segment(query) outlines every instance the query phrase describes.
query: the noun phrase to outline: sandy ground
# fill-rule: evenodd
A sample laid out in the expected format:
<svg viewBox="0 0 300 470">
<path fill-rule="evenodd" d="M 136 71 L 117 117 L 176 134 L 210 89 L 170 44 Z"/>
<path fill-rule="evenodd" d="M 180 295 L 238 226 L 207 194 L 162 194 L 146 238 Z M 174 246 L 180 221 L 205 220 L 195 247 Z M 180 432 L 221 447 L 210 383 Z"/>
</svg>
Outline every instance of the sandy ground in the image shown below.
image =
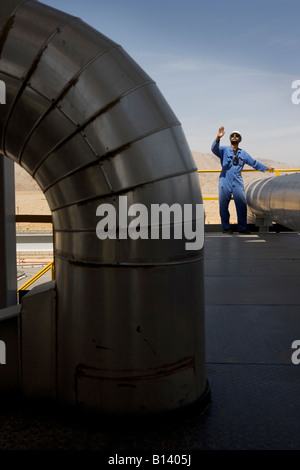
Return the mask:
<svg viewBox="0 0 300 470">
<path fill-rule="evenodd" d="M 52 215 L 47 201 L 44 195 L 41 190 L 38 191 L 16 191 L 15 196 L 16 215 L 20 214 L 23 215 Z M 29 231 L 40 230 L 52 230 L 52 224 L 21 223 L 17 223 L 16 231 L 31 230 Z"/>
<path fill-rule="evenodd" d="M 211 201 L 205 200 L 206 197 L 217 197 L 218 191 L 218 181 L 220 166 L 219 158 L 209 153 L 201 153 L 193 151 L 192 153 L 198 170 L 218 170 L 218 172 L 210 173 L 199 173 L 199 180 L 205 207 L 205 224 L 220 224 L 218 201 Z M 16 214 L 27 214 L 46 215 L 51 214 L 48 204 L 42 192 L 36 183 L 28 173 L 21 167 L 15 165 L 16 195 Z M 17 230 L 48 230 L 52 228 L 51 224 L 18 223 Z M 275 177 L 274 174 L 258 172 L 245 172 L 243 175 L 245 186 L 253 179 Z M 292 168 L 284 163 L 277 162 L 270 160 L 260 160 L 267 165 L 275 167 L 277 169 Z M 236 214 L 234 202 L 232 201 L 229 207 L 231 218 L 231 223 L 236 223 Z M 250 169 L 250 167 L 245 167 L 245 169 Z"/>
<path fill-rule="evenodd" d="M 197 152 L 193 152 L 196 167 L 200 170 L 214 170 L 214 172 L 206 173 L 199 173 L 199 181 L 204 202 L 205 214 L 205 224 L 220 224 L 219 209 L 219 205 L 218 200 L 206 200 L 206 198 L 217 197 L 218 191 L 218 182 L 220 167 L 220 163 L 217 157 L 211 154 L 205 154 Z M 31 215 L 52 215 L 47 200 L 39 187 L 29 174 L 19 166 L 15 165 L 15 171 L 16 191 L 15 196 L 16 214 Z M 44 258 L 40 253 L 36 256 L 26 253 L 20 254 L 19 252 L 17 261 L 18 267 L 18 275 L 23 273 L 22 278 L 18 280 L 18 287 L 24 285 L 32 275 L 38 272 L 43 267 L 37 264 L 37 258 L 48 263 L 54 258 L 51 254 L 45 254 Z M 18 223 L 16 227 L 18 231 L 52 230 L 52 224 Z M 254 179 L 276 177 L 274 174 L 257 172 L 245 172 L 243 175 L 245 186 Z M 264 163 L 277 169 L 291 168 L 284 164 L 265 159 Z M 231 216 L 230 222 L 234 224 L 237 223 L 236 212 L 234 202 L 230 202 L 229 209 Z M 45 282 L 45 276 L 42 276 L 41 282 Z M 30 261 L 34 262 L 30 265 Z"/>
<path fill-rule="evenodd" d="M 37 191 L 16 191 L 16 214 L 30 215 L 28 214 L 37 215 L 52 215 L 46 199 L 41 190 Z M 218 201 L 210 201 L 204 201 L 205 213 L 206 217 L 205 222 L 208 224 L 219 224 L 219 212 Z M 51 224 L 20 223 L 19 223 L 17 225 L 17 230 L 51 230 L 52 226 Z M 217 197 L 217 178 L 215 176 L 216 182 L 211 184 L 211 188 L 204 193 L 202 191 L 203 197 Z M 234 204 L 230 204 L 230 210 L 233 215 L 232 223 L 235 223 L 234 208 Z M 199 175 L 200 185 L 202 180 L 208 177 L 207 174 L 203 176 Z M 202 186 L 207 186 L 202 183 Z"/>
</svg>

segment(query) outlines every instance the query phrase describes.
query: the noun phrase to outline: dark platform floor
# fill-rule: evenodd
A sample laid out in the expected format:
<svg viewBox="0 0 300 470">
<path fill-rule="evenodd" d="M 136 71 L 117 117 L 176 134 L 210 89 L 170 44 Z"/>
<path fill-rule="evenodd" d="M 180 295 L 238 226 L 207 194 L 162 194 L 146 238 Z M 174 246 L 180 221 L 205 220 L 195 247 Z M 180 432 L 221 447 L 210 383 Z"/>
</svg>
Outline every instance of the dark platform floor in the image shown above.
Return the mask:
<svg viewBox="0 0 300 470">
<path fill-rule="evenodd" d="M 300 365 L 293 364 L 291 358 L 294 351 L 291 347 L 294 340 L 300 340 L 300 235 L 296 233 L 257 233 L 247 236 L 237 234 L 227 235 L 217 232 L 206 232 L 205 255 L 207 377 L 210 383 L 212 403 L 205 413 L 173 422 L 158 422 L 151 426 L 141 423 L 136 426 L 106 424 L 100 421 L 96 426 L 73 418 L 55 415 L 50 412 L 0 407 L 0 449 L 19 450 L 67 450 L 138 451 L 167 451 L 186 452 L 196 450 L 300 450 Z"/>
</svg>

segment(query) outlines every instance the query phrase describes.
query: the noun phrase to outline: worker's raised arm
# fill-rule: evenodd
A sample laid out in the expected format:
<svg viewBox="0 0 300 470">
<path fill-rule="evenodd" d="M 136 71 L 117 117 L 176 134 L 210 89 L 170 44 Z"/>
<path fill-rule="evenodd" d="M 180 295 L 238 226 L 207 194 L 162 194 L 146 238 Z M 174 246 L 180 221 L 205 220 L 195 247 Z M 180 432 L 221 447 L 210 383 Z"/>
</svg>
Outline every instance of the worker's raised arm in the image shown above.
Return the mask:
<svg viewBox="0 0 300 470">
<path fill-rule="evenodd" d="M 220 139 L 224 136 L 225 132 L 224 130 L 224 126 L 221 126 L 218 131 L 217 136 L 213 143 L 211 147 L 212 152 L 217 156 L 220 158 L 220 154 L 219 147 Z"/>
<path fill-rule="evenodd" d="M 216 139 L 215 139 L 217 143 L 219 143 L 221 138 L 223 137 L 225 133 L 224 126 L 221 126 L 218 131 L 218 133 Z"/>
</svg>

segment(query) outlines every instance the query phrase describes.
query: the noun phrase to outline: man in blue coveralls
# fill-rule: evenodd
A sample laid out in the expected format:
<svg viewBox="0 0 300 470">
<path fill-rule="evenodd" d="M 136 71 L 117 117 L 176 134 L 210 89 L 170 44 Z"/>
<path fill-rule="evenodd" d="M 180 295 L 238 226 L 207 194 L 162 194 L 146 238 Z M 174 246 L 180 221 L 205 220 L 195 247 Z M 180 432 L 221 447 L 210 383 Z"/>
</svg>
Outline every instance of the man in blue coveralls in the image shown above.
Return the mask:
<svg viewBox="0 0 300 470">
<path fill-rule="evenodd" d="M 219 180 L 219 205 L 222 229 L 223 233 L 232 233 L 229 222 L 229 213 L 228 208 L 232 194 L 236 207 L 239 233 L 244 234 L 249 234 L 250 232 L 247 228 L 247 207 L 244 188 L 244 184 L 241 172 L 246 163 L 255 169 L 264 172 L 267 170 L 273 173 L 274 169 L 265 165 L 253 159 L 246 151 L 239 148 L 239 143 L 243 140 L 240 132 L 234 131 L 229 135 L 231 146 L 220 146 L 220 139 L 225 135 L 224 126 L 219 128 L 217 136 L 212 145 L 211 149 L 214 154 L 220 158 L 222 168 Z"/>
</svg>

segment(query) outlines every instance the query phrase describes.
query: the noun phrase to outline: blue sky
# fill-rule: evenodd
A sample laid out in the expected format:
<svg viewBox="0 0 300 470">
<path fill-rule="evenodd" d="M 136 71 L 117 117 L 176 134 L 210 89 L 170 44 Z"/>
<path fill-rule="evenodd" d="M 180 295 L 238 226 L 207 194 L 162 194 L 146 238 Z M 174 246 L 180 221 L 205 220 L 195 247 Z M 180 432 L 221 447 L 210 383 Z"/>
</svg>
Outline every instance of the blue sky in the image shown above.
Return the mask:
<svg viewBox="0 0 300 470">
<path fill-rule="evenodd" d="M 208 1 L 194 0 L 72 0 L 45 0 L 47 4 L 78 17 L 121 45 L 157 84 L 181 123 L 191 150 L 208 153 L 219 126 L 224 125 L 226 133 L 222 143 L 227 145 L 230 131 L 239 129 L 243 136 L 242 147 L 256 159 L 267 158 L 300 167 L 300 104 L 292 103 L 292 82 L 300 79 L 300 4 L 299 0 L 254 0 L 246 2 L 241 0 L 212 0 Z"/>
</svg>

